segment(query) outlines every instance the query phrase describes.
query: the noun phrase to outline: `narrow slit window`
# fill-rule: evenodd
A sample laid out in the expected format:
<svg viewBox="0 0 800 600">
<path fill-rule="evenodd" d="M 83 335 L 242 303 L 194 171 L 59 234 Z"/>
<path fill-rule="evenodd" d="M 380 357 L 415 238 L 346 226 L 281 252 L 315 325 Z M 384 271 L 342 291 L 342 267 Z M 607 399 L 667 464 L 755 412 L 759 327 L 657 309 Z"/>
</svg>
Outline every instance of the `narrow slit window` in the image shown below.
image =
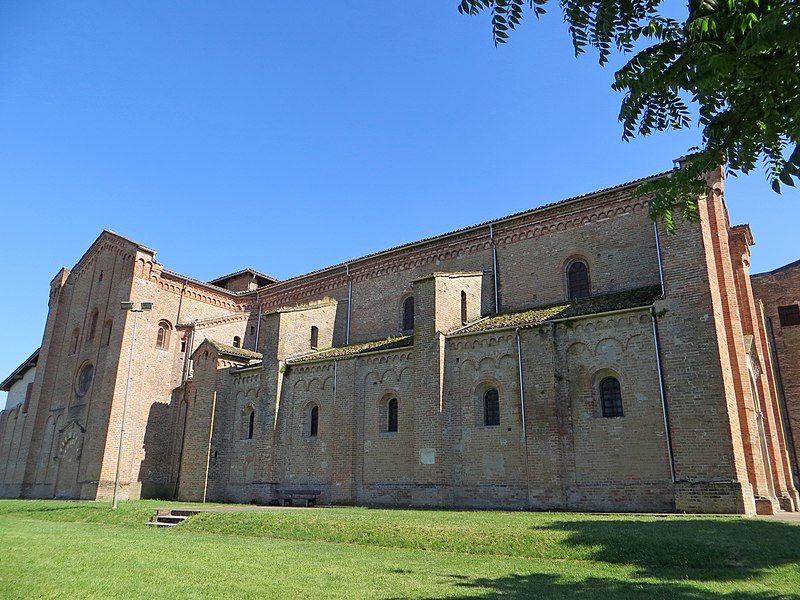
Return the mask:
<svg viewBox="0 0 800 600">
<path fill-rule="evenodd" d="M 467 314 L 467 295 L 465 291 L 461 291 L 461 323 L 466 324 L 468 319 Z"/>
<path fill-rule="evenodd" d="M 108 346 L 110 343 L 112 328 L 113 322 L 110 320 L 104 324 L 103 329 L 101 343 L 104 346 Z"/>
<path fill-rule="evenodd" d="M 315 405 L 310 409 L 309 422 L 309 437 L 317 437 L 318 435 L 319 411 L 319 407 Z"/>
<path fill-rule="evenodd" d="M 248 439 L 252 439 L 254 433 L 255 415 L 255 411 L 251 410 L 248 421 L 248 436 L 247 434 Z"/>
<path fill-rule="evenodd" d="M 87 334 L 87 340 L 91 341 L 94 339 L 96 332 L 98 319 L 99 315 L 96 309 L 92 313 L 90 319 L 90 323 L 89 328 Z"/>
<path fill-rule="evenodd" d="M 311 329 L 310 341 L 310 345 L 311 349 L 317 349 L 319 341 L 319 330 L 317 326 L 312 326 Z"/>
<path fill-rule="evenodd" d="M 405 331 L 409 331 L 414 329 L 414 313 L 415 309 L 414 304 L 414 300 L 413 296 L 406 299 L 403 304 L 402 325 L 402 329 Z"/>
<path fill-rule="evenodd" d="M 499 398 L 499 394 L 497 389 L 493 388 L 487 391 L 484 395 L 484 426 L 498 426 L 500 423 Z"/>
<path fill-rule="evenodd" d="M 396 433 L 398 430 L 398 398 L 391 398 L 388 403 L 388 407 L 387 432 L 392 433 Z"/>
</svg>

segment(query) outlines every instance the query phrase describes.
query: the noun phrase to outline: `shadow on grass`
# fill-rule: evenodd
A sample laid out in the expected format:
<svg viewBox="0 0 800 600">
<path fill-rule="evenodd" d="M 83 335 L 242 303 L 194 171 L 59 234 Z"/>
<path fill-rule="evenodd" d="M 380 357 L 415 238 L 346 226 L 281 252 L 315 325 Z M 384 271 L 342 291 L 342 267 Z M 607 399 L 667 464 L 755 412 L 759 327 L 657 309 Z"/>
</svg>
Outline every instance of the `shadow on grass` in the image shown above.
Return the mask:
<svg viewBox="0 0 800 600">
<path fill-rule="evenodd" d="M 731 580 L 751 578 L 768 568 L 800 563 L 800 527 L 783 522 L 740 519 L 718 519 L 712 518 L 678 519 L 665 518 L 661 520 L 626 521 L 622 520 L 558 521 L 543 527 L 566 532 L 570 535 L 561 543 L 588 551 L 588 560 L 618 565 L 627 565 L 637 568 L 637 575 L 672 580 L 678 571 L 692 569 L 692 578 L 706 580 Z"/>
<path fill-rule="evenodd" d="M 800 596 L 775 593 L 741 592 L 721 593 L 693 587 L 685 583 L 669 582 L 639 582 L 597 577 L 592 577 L 577 581 L 550 574 L 531 574 L 529 575 L 511 575 L 493 579 L 487 578 L 472 579 L 461 576 L 448 576 L 454 580 L 453 585 L 464 590 L 463 595 L 447 596 L 456 600 L 471 600 L 501 598 L 534 598 L 538 600 L 555 599 L 586 600 L 605 599 L 624 600 L 628 599 L 713 600 L 783 600 L 800 598 Z"/>
</svg>

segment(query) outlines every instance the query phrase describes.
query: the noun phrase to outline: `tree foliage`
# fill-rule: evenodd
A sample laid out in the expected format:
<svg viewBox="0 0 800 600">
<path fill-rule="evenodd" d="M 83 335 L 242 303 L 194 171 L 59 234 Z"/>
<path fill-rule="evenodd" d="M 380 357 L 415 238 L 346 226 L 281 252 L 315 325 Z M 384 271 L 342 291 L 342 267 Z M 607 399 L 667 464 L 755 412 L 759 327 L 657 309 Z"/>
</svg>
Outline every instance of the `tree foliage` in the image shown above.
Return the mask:
<svg viewBox="0 0 800 600">
<path fill-rule="evenodd" d="M 619 115 L 625 139 L 691 125 L 690 104 L 696 103 L 703 136 L 701 147 L 692 149 L 680 168 L 669 177 L 646 185 L 639 193 L 654 194 L 649 207 L 653 218 L 665 218 L 671 227 L 675 210 L 691 220 L 697 217 L 695 198 L 705 190 L 703 174 L 722 164 L 729 174 L 748 173 L 763 166 L 776 193 L 781 191 L 781 185 L 794 186 L 800 177 L 800 0 L 689 0 L 684 22 L 663 16 L 662 0 L 559 0 L 577 55 L 591 48 L 597 51 L 602 66 L 615 51 L 632 56 L 616 73 L 613 88 L 624 94 Z M 505 43 L 527 13 L 542 17 L 549 0 L 461 0 L 458 10 L 468 15 L 490 12 L 495 45 Z"/>
</svg>

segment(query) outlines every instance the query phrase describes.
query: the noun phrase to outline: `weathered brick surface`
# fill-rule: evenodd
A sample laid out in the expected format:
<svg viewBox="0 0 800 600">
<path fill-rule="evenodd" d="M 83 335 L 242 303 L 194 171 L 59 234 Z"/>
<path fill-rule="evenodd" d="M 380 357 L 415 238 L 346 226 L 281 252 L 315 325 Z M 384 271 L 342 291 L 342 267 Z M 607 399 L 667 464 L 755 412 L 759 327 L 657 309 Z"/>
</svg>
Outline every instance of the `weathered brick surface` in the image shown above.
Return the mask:
<svg viewBox="0 0 800 600">
<path fill-rule="evenodd" d="M 773 398 L 778 406 L 772 413 L 773 424 L 772 432 L 774 437 L 787 440 L 786 451 L 778 456 L 783 459 L 785 479 L 782 486 L 789 488 L 788 481 L 793 479 L 795 486 L 794 495 L 790 489 L 786 491 L 795 501 L 795 511 L 797 506 L 796 487 L 800 477 L 797 464 L 800 453 L 800 326 L 781 324 L 777 308 L 800 304 L 800 263 L 796 262 L 777 270 L 753 276 L 751 281 L 754 295 L 762 304 L 763 333 L 759 336 L 767 350 L 763 355 L 767 365 L 761 365 L 763 373 L 769 377 L 770 388 L 774 390 Z"/>
<path fill-rule="evenodd" d="M 798 508 L 787 435 L 800 426 L 797 374 L 782 363 L 783 389 L 772 365 L 779 358 L 796 365 L 791 327 L 776 337 L 774 356 L 768 332 L 786 295 L 780 272 L 749 283 L 749 230 L 729 227 L 719 173 L 708 179 L 717 190 L 699 203 L 701 225 L 679 224 L 676 234 L 657 233 L 648 218 L 646 200 L 630 198 L 630 187 L 618 188 L 392 250 L 253 291 L 251 272 L 220 280 L 227 290 L 166 271 L 150 249 L 106 232 L 71 271 L 62 271 L 52 284 L 49 314 L 29 412 L 0 412 L 0 494 L 11 496 L 104 498 L 113 493 L 126 392 L 128 397 L 119 476 L 122 497 L 175 497 L 188 500 L 272 501 L 282 488 L 319 489 L 324 503 L 590 510 L 638 510 L 751 513 Z M 651 305 L 544 322 L 535 326 L 458 332 L 464 322 L 564 301 L 567 297 L 566 266 L 578 257 L 588 265 L 593 296 L 660 284 L 663 265 L 664 296 Z M 603 417 L 599 383 L 610 375 L 620 380 L 623 416 Z M 489 388 L 499 392 L 500 425 L 485 425 L 483 401 Z M 347 345 L 353 345 L 413 333 L 411 337 L 377 351 L 354 345 L 330 355 L 317 352 Z M 118 309 L 120 300 L 153 301 L 153 311 L 133 314 Z M 414 332 L 403 332 L 403 301 L 414 295 Z M 95 368 L 87 393 L 78 393 L 78 375 L 86 363 Z M 398 431 L 388 431 L 388 401 L 398 399 Z M 156 348 L 159 323 L 170 329 L 169 345 Z M 315 406 L 319 416 L 317 435 L 311 435 L 310 414 Z M 236 338 L 260 356 L 230 347 Z M 99 314 L 96 335 L 88 334 L 95 310 Z M 135 317 L 136 335 L 133 363 L 129 362 Z M 110 320 L 108 344 L 102 328 Z M 766 302 L 766 322 L 758 298 Z M 72 331 L 79 331 L 74 353 Z"/>
</svg>

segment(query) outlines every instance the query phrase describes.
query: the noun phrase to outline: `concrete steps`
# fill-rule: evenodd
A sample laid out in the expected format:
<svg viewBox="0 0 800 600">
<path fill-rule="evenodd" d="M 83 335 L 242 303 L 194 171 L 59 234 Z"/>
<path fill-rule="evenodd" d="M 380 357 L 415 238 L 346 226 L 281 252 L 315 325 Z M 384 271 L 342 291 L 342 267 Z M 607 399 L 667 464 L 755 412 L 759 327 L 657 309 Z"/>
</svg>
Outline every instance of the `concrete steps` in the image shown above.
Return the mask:
<svg viewBox="0 0 800 600">
<path fill-rule="evenodd" d="M 158 527 L 172 527 L 186 520 L 191 516 L 200 512 L 196 510 L 178 509 L 158 509 L 156 513 L 146 525 Z"/>
</svg>

